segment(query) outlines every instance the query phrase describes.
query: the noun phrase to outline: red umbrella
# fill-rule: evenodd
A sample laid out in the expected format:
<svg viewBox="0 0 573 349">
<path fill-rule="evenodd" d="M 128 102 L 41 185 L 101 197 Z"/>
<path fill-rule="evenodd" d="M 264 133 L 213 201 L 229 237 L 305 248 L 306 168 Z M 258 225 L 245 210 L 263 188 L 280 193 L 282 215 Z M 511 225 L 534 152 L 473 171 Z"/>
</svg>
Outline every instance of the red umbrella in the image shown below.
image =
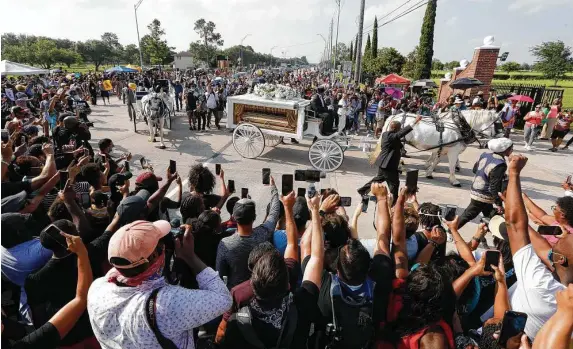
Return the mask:
<svg viewBox="0 0 573 349">
<path fill-rule="evenodd" d="M 507 99 L 510 100 L 514 100 L 520 102 L 531 103 L 535 102 L 534 101 L 531 97 L 523 95 L 515 95 Z"/>
</svg>

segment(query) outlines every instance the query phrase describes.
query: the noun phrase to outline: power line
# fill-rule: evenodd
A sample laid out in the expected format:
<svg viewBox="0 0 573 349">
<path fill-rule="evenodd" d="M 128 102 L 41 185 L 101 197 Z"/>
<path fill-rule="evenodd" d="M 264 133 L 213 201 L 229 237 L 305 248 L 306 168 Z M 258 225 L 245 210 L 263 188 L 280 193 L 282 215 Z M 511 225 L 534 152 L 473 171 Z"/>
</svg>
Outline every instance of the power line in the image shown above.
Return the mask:
<svg viewBox="0 0 573 349">
<path fill-rule="evenodd" d="M 380 18 L 379 20 L 381 20 L 388 17 L 390 15 L 399 9 L 407 4 L 413 0 L 407 0 L 399 6 L 390 12 Z M 372 22 L 372 24 L 367 26 L 367 28 L 373 27 L 374 24 Z"/>
<path fill-rule="evenodd" d="M 430 1 L 427 0 L 423 0 L 419 2 L 411 6 L 411 7 L 404 11 L 399 14 L 393 18 L 377 26 L 379 27 L 376 28 L 379 28 L 386 25 L 391 23 L 400 18 L 412 12 L 425 5 Z M 374 28 L 371 29 L 363 32 L 362 35 L 364 35 L 374 30 Z"/>
</svg>

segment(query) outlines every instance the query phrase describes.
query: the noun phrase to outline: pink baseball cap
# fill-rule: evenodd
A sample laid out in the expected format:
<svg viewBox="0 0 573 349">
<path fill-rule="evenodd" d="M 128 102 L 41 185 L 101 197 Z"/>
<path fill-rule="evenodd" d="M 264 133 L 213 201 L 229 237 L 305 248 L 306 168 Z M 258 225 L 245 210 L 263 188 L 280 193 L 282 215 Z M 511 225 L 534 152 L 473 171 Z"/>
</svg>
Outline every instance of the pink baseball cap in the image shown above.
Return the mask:
<svg viewBox="0 0 573 349">
<path fill-rule="evenodd" d="M 113 266 L 119 269 L 129 269 L 143 264 L 148 262 L 148 258 L 155 250 L 159 240 L 169 233 L 171 228 L 170 223 L 164 220 L 159 220 L 154 223 L 142 220 L 139 220 L 122 227 L 111 237 L 108 248 L 108 258 Z M 113 257 L 127 259 L 131 263 L 128 265 L 116 265 L 111 262 Z"/>
</svg>

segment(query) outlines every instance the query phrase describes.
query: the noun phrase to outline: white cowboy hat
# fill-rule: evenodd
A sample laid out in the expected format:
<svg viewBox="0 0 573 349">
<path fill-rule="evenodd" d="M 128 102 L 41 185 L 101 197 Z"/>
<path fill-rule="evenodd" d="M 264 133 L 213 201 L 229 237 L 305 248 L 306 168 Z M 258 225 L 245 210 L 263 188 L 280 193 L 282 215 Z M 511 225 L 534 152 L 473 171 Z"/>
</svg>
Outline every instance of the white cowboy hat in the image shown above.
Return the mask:
<svg viewBox="0 0 573 349">
<path fill-rule="evenodd" d="M 456 100 L 455 98 L 454 104 L 462 104 L 463 102 L 463 100 L 457 97 L 456 96 Z"/>
<path fill-rule="evenodd" d="M 503 240 L 508 240 L 507 228 L 505 219 L 503 216 L 497 215 L 493 217 L 492 217 L 489 222 L 488 227 L 489 230 L 493 236 Z"/>
</svg>

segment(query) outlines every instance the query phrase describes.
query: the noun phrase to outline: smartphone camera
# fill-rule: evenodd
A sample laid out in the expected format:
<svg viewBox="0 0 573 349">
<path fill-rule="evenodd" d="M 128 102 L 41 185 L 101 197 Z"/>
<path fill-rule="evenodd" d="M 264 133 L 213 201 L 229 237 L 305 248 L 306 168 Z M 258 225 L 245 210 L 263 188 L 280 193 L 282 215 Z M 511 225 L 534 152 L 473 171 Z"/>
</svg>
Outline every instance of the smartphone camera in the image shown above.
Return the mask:
<svg viewBox="0 0 573 349">
<path fill-rule="evenodd" d="M 321 178 L 325 178 L 326 177 L 322 175 L 321 171 L 315 170 L 295 170 L 294 179 L 296 181 L 304 181 L 314 183 L 319 182 Z"/>
<path fill-rule="evenodd" d="M 351 205 L 351 197 L 340 197 L 340 205 L 344 207 L 350 207 Z"/>
<path fill-rule="evenodd" d="M 270 183 L 270 178 L 271 172 L 270 168 L 263 168 L 262 171 L 262 184 L 265 185 L 269 185 Z"/>
<path fill-rule="evenodd" d="M 362 198 L 362 212 L 365 213 L 367 212 L 368 207 L 370 199 L 370 197 L 368 195 L 364 195 Z"/>
</svg>

